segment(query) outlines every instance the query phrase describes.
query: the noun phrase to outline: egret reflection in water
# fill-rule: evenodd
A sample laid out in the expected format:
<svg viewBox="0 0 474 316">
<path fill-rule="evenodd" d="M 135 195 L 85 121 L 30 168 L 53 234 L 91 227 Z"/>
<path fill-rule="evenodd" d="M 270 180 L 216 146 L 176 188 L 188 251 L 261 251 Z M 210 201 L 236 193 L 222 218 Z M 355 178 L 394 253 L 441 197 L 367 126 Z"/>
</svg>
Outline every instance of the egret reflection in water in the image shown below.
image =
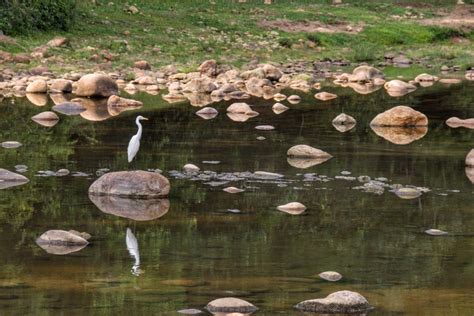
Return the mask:
<svg viewBox="0 0 474 316">
<path fill-rule="evenodd" d="M 140 269 L 140 257 L 139 253 L 138 242 L 135 236 L 131 231 L 130 228 L 127 228 L 126 233 L 126 242 L 127 248 L 131 256 L 131 257 L 135 259 L 134 265 L 132 267 L 131 271 L 133 275 L 138 276 L 140 275 L 142 271 Z"/>
</svg>

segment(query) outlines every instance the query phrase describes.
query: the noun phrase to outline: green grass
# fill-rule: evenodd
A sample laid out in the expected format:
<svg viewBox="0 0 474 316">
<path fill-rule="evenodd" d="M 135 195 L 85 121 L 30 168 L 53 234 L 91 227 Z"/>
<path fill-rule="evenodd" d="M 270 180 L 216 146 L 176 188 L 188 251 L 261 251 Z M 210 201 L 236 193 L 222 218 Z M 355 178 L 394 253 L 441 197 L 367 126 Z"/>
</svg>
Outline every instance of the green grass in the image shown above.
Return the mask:
<svg viewBox="0 0 474 316">
<path fill-rule="evenodd" d="M 407 8 L 403 5 L 411 1 L 366 1 L 346 0 L 346 5 L 334 7 L 326 0 L 280 0 L 271 5 L 263 5 L 263 0 L 250 0 L 245 4 L 238 4 L 236 0 L 179 0 L 133 1 L 141 13 L 134 15 L 126 11 L 130 2 L 118 0 L 109 5 L 109 1 L 99 0 L 97 6 L 82 4 L 76 24 L 70 31 L 36 32 L 15 37 L 17 44 L 0 43 L 0 50 L 16 53 L 30 53 L 34 48 L 44 44 L 55 35 L 65 35 L 72 39 L 72 47 L 51 50 L 59 58 L 47 63 L 52 70 L 64 71 L 80 69 L 89 71 L 98 63 L 89 59 L 94 54 L 101 56 L 111 53 L 114 57 L 111 61 L 113 69 L 129 68 L 136 60 L 145 59 L 155 68 L 174 63 L 184 70 L 194 69 L 205 59 L 213 58 L 223 63 L 239 67 L 251 60 L 285 62 L 300 60 L 311 61 L 328 58 L 346 59 L 355 62 L 369 62 L 382 61 L 385 53 L 403 51 L 409 57 L 419 58 L 424 57 L 437 66 L 447 63 L 473 67 L 474 53 L 474 32 L 422 25 L 413 19 L 397 19 L 392 16 L 401 16 L 408 10 L 418 16 L 433 17 L 439 9 L 452 9 L 447 1 L 426 1 L 427 5 Z M 363 31 L 357 34 L 337 33 L 332 34 L 308 32 L 291 33 L 276 29 L 265 29 L 258 24 L 265 19 L 270 20 L 285 19 L 291 21 L 317 21 L 331 25 L 345 23 L 365 25 Z M 452 37 L 464 38 L 463 43 L 453 45 Z M 23 67 L 9 64 L 8 67 Z M 40 63 L 34 60 L 33 65 Z M 128 36 L 123 32 L 131 32 Z"/>
</svg>

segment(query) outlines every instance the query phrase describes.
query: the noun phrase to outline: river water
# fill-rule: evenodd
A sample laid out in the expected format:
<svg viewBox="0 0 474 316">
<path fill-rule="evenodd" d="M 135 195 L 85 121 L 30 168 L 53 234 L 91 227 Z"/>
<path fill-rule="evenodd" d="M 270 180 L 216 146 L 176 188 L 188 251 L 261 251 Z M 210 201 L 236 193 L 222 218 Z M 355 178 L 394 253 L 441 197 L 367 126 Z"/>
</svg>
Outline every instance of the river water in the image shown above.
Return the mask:
<svg viewBox="0 0 474 316">
<path fill-rule="evenodd" d="M 336 100 L 323 102 L 301 93 L 302 101 L 288 110 L 278 115 L 270 110 L 274 100 L 246 99 L 260 115 L 245 122 L 234 122 L 224 112 L 230 102 L 212 104 L 220 113 L 215 119 L 205 120 L 194 114 L 199 109 L 186 102 L 169 105 L 160 95 L 136 94 L 130 97 L 144 102 L 143 108 L 112 116 L 102 104 L 91 105 L 86 112 L 76 116 L 60 115 L 60 123 L 50 128 L 38 125 L 30 117 L 55 105 L 49 98 L 44 106 L 36 106 L 26 98 L 3 99 L 0 103 L 1 141 L 14 140 L 24 145 L 16 149 L 0 148 L 0 167 L 14 171 L 16 165 L 26 165 L 29 183 L 1 190 L 0 219 L 0 311 L 4 315 L 95 314 L 178 315 L 176 311 L 186 308 L 202 309 L 210 301 L 218 297 L 235 296 L 251 302 L 260 309 L 255 315 L 304 315 L 292 307 L 302 300 L 323 297 L 337 290 L 352 290 L 363 294 L 374 307 L 372 315 L 470 315 L 474 309 L 474 172 L 464 168 L 465 155 L 474 147 L 474 130 L 447 127 L 445 120 L 453 115 L 463 118 L 474 117 L 474 82 L 448 86 L 437 84 L 398 98 L 388 96 L 383 89 L 367 95 L 358 94 L 350 89 L 327 86 L 323 90 L 340 95 Z M 159 214 L 147 212 L 149 206 L 137 205 L 137 217 L 129 218 L 113 214 L 113 206 L 102 210 L 88 198 L 87 189 L 105 168 L 114 171 L 160 169 L 171 182 L 171 194 Z M 406 145 L 395 144 L 373 132 L 368 123 L 377 114 L 395 105 L 408 105 L 427 115 L 430 123 L 426 135 Z M 74 229 L 92 234 L 91 244 L 80 251 L 65 255 L 51 255 L 34 243 L 36 238 L 49 229 Z M 307 144 L 328 152 L 335 157 L 321 164 L 302 169 L 287 161 L 286 150 L 296 144 Z M 349 177 L 367 176 L 385 183 L 419 187 L 425 191 L 418 199 L 401 199 L 387 188 L 382 192 L 368 192 L 356 188 L 365 185 Z M 127 164 L 126 151 L 130 137 L 136 133 L 135 116 L 146 116 L 140 150 L 135 161 Z M 254 171 L 276 172 L 285 176 L 275 181 L 247 178 L 223 183 L 222 177 Z M 127 227 L 137 237 L 141 261 L 139 270 L 131 271 L 135 260 L 130 257 L 125 240 Z M 337 131 L 330 123 L 342 111 L 358 119 L 356 127 L 344 133 Z M 303 214 L 295 216 L 278 211 L 275 206 L 296 200 L 308 206 Z M 186 162 L 196 164 L 212 178 L 190 179 L 179 173 Z M 344 277 L 339 283 L 320 280 L 318 273 L 330 270 L 338 271 Z M 447 231 L 449 235 L 435 237 L 422 233 L 431 227 Z M 68 168 L 72 173 L 62 177 L 50 176 L 42 171 L 54 171 Z M 221 190 L 230 185 L 244 189 L 243 193 L 229 194 Z M 258 131 L 255 125 L 272 124 L 274 131 Z"/>
</svg>

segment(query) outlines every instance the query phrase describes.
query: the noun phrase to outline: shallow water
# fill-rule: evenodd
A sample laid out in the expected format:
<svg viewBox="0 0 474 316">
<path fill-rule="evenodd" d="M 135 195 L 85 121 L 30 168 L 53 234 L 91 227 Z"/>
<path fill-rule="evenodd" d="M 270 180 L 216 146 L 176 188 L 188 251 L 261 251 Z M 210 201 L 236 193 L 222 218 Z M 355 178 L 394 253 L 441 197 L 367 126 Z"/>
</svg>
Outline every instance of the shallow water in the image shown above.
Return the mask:
<svg viewBox="0 0 474 316">
<path fill-rule="evenodd" d="M 170 105 L 159 96 L 137 94 L 132 97 L 145 103 L 143 108 L 111 117 L 103 106 L 97 106 L 81 116 L 60 116 L 60 122 L 52 128 L 42 127 L 29 119 L 35 114 L 51 108 L 52 101 L 41 107 L 31 104 L 26 98 L 6 99 L 0 103 L 1 141 L 19 141 L 24 145 L 15 149 L 0 148 L 0 166 L 15 172 L 15 165 L 27 165 L 28 184 L 0 190 L 0 252 L 3 259 L 0 270 L 0 309 L 2 314 L 140 314 L 173 315 L 181 308 L 201 308 L 216 297 L 237 296 L 258 305 L 257 315 L 303 315 L 292 308 L 298 301 L 325 296 L 337 290 L 354 290 L 364 295 L 375 308 L 371 314 L 468 315 L 474 310 L 473 286 L 474 282 L 474 188 L 464 168 L 464 157 L 473 146 L 474 130 L 449 128 L 443 121 L 452 116 L 474 117 L 474 82 L 457 85 L 422 88 L 402 98 L 391 98 L 383 90 L 367 95 L 359 95 L 348 89 L 328 87 L 323 90 L 338 94 L 339 98 L 326 102 L 316 101 L 310 93 L 298 105 L 288 105 L 291 109 L 278 116 L 271 111 L 272 101 L 257 99 L 246 100 L 261 114 L 243 123 L 234 122 L 225 115 L 225 109 L 231 102 L 213 104 L 220 112 L 216 118 L 206 121 L 193 113 L 199 109 L 186 103 Z M 112 170 L 161 169 L 172 185 L 168 212 L 151 221 L 136 221 L 100 211 L 88 197 L 87 190 L 101 167 Z M 376 114 L 396 105 L 410 105 L 430 118 L 428 134 L 407 145 L 396 145 L 375 134 L 367 125 Z M 267 181 L 247 179 L 216 186 L 189 179 L 177 179 L 168 172 L 181 169 L 188 162 L 217 173 L 266 171 L 284 174 L 282 179 Z M 50 255 L 35 244 L 35 238 L 48 229 L 73 229 L 90 233 L 93 242 L 81 251 L 63 256 Z M 349 170 L 352 176 L 386 177 L 389 183 L 424 187 L 430 190 L 417 199 L 403 200 L 387 189 L 380 195 L 353 189 L 363 183 L 334 178 Z M 295 168 L 286 161 L 286 150 L 295 144 L 307 144 L 332 153 L 333 159 L 306 169 Z M 138 113 L 148 117 L 136 162 L 126 163 L 126 150 L 129 139 L 137 131 L 133 120 Z M 130 272 L 134 263 L 124 240 L 128 226 L 138 239 L 142 271 L 138 277 Z M 353 116 L 359 121 L 355 128 L 345 133 L 338 132 L 330 123 L 341 111 Z M 294 216 L 277 211 L 275 206 L 297 200 L 309 207 L 302 215 Z M 328 270 L 338 271 L 345 277 L 335 284 L 321 280 L 316 274 Z M 68 168 L 72 174 L 62 177 L 41 177 L 39 171 L 55 170 Z M 422 233 L 431 227 L 450 232 L 447 236 L 433 237 Z M 245 189 L 244 193 L 230 194 L 221 190 L 230 185 Z M 274 131 L 260 131 L 253 128 L 265 124 L 276 126 Z M 211 165 L 202 161 L 220 161 Z"/>
</svg>

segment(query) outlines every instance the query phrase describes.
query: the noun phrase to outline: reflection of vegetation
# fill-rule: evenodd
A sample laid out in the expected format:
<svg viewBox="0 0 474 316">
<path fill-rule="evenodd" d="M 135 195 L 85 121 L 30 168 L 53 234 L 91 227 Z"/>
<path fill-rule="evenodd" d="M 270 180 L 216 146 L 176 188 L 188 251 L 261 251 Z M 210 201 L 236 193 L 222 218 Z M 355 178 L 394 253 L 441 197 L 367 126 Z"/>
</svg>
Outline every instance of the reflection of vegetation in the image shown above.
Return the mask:
<svg viewBox="0 0 474 316">
<path fill-rule="evenodd" d="M 310 94 L 283 115 L 277 116 L 269 109 L 273 101 L 248 100 L 261 115 L 244 123 L 232 123 L 223 113 L 227 104 L 214 104 L 221 114 L 211 121 L 201 120 L 188 105 L 169 106 L 158 97 L 136 96 L 146 104 L 142 109 L 125 113 L 102 122 L 89 123 L 78 117 L 65 117 L 52 129 L 42 129 L 26 120 L 23 128 L 7 126 L 7 119 L 30 117 L 38 109 L 19 104 L 14 107 L 3 105 L 0 126 L 7 134 L 2 137 L 21 141 L 25 145 L 17 150 L 1 150 L 0 162 L 9 168 L 20 162 L 30 166 L 30 183 L 0 192 L 5 201 L 0 208 L 3 238 L 0 249 L 11 252 L 6 258 L 7 271 L 0 269 L 0 278 L 36 285 L 23 290 L 21 298 L 10 303 L 15 307 L 30 306 L 36 311 L 48 306 L 73 308 L 82 314 L 121 312 L 170 314 L 183 306 L 201 306 L 227 290 L 244 291 L 243 295 L 264 308 L 287 310 L 293 304 L 319 291 L 329 292 L 331 285 L 309 278 L 324 270 L 337 270 L 345 276 L 343 287 L 370 294 L 387 287 L 469 289 L 473 268 L 466 253 L 471 239 L 461 236 L 473 226 L 471 184 L 464 176 L 463 159 L 472 145 L 472 130 L 447 128 L 443 121 L 450 116 L 473 117 L 471 82 L 447 88 L 437 84 L 433 88 L 420 89 L 402 98 L 389 98 L 382 90 L 370 95 L 356 95 L 348 89 L 324 87 L 326 91 L 338 93 L 339 97 L 331 102 L 316 101 Z M 55 169 L 66 166 L 72 170 L 92 173 L 104 167 L 114 170 L 160 168 L 165 172 L 182 167 L 186 163 L 195 163 L 202 168 L 220 172 L 266 170 L 284 173 L 291 182 L 285 187 L 248 181 L 245 194 L 232 195 L 196 182 L 171 179 L 170 211 L 156 221 L 136 222 L 100 212 L 87 198 L 87 189 L 92 179 L 69 177 L 59 178 L 39 178 L 33 176 L 38 170 Z M 407 146 L 394 145 L 375 135 L 367 126 L 376 113 L 398 104 L 408 104 L 427 114 L 430 120 L 429 132 L 425 137 Z M 428 187 L 436 191 L 424 194 L 419 200 L 401 200 L 390 192 L 377 196 L 352 190 L 359 183 L 340 180 L 325 182 L 304 182 L 298 173 L 317 173 L 333 177 L 348 169 L 355 176 L 387 177 L 394 182 Z M 46 254 L 32 242 L 40 233 L 51 228 L 76 229 L 93 234 L 92 244 L 77 254 L 65 257 L 53 257 Z M 321 165 L 303 170 L 295 169 L 287 164 L 285 154 L 289 146 L 303 142 L 327 150 L 335 157 Z M 138 112 L 151 119 L 145 124 L 140 153 L 132 164 L 126 163 L 126 148 L 129 138 L 137 131 L 133 121 Z M 137 278 L 129 273 L 133 262 L 125 247 L 125 229 L 131 227 L 138 240 L 144 274 Z M 338 133 L 329 122 L 342 111 L 354 116 L 359 123 L 349 133 Z M 289 216 L 276 210 L 275 205 L 294 200 L 302 202 L 309 207 L 303 216 Z M 164 285 L 160 280 L 186 279 L 209 282 L 204 286 L 188 287 Z M 451 237 L 433 238 L 420 233 L 426 228 L 439 228 L 451 232 Z M 275 125 L 274 132 L 255 131 L 254 126 L 262 123 Z M 305 278 L 307 283 L 281 281 L 282 277 Z M 220 160 L 220 165 L 204 165 L 202 160 Z M 459 193 L 448 192 L 447 196 L 435 195 L 448 189 L 459 189 Z M 240 209 L 242 214 L 229 214 L 226 209 Z M 262 142 L 255 139 L 261 133 L 268 138 Z M 63 303 L 54 303 L 45 293 Z"/>
</svg>

